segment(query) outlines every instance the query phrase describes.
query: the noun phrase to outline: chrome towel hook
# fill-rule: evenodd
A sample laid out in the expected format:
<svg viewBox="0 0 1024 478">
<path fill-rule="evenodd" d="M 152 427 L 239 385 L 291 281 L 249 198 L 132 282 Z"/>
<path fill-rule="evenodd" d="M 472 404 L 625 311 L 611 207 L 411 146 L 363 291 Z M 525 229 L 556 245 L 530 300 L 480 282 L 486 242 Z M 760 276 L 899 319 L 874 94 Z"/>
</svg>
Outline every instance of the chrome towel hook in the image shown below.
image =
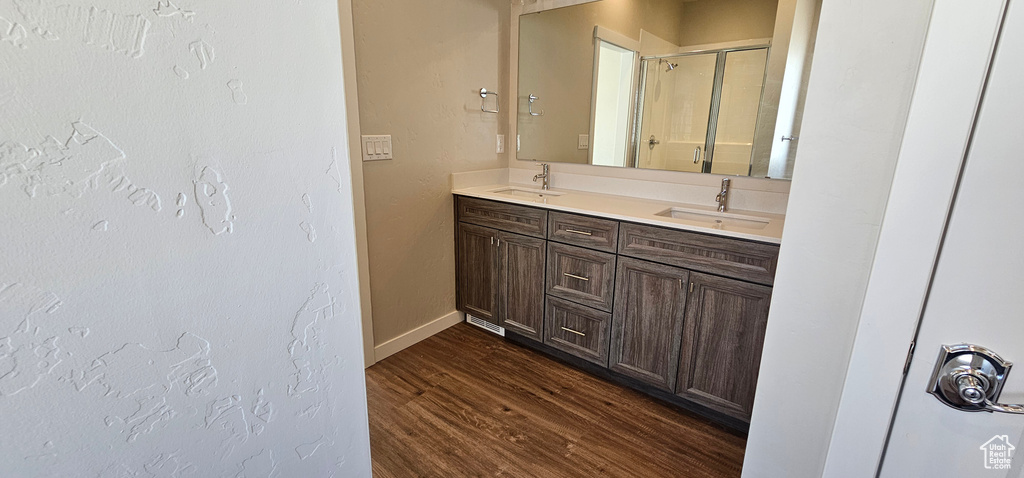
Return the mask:
<svg viewBox="0 0 1024 478">
<path fill-rule="evenodd" d="M 481 99 L 482 97 L 481 111 L 488 113 L 496 114 L 499 113 L 500 105 L 498 100 L 499 96 L 498 92 L 489 91 L 485 88 L 481 88 L 479 92 Z M 490 95 L 495 95 L 495 101 L 496 108 L 493 110 L 486 109 L 486 98 Z"/>
<path fill-rule="evenodd" d="M 529 100 L 528 111 L 531 116 L 544 116 L 544 111 L 542 110 L 538 113 L 533 112 L 533 108 L 534 102 L 540 98 L 535 95 L 531 93 L 528 98 Z"/>
</svg>

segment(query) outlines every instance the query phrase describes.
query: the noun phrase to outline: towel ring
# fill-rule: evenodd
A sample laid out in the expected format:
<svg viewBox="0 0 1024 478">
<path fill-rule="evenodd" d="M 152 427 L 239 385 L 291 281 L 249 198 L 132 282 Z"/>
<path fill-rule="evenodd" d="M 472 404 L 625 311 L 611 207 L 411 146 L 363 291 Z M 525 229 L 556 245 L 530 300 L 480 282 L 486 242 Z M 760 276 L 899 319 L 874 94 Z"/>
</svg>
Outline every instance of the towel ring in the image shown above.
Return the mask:
<svg viewBox="0 0 1024 478">
<path fill-rule="evenodd" d="M 500 95 L 497 92 L 489 91 L 485 88 L 481 88 L 479 94 L 482 99 L 481 110 L 482 112 L 495 114 L 499 113 L 500 107 L 498 100 Z M 496 99 L 495 100 L 496 108 L 493 110 L 486 109 L 486 98 L 490 95 L 494 95 Z"/>
<path fill-rule="evenodd" d="M 534 102 L 540 98 L 535 95 L 531 93 L 528 98 L 529 100 L 528 111 L 531 116 L 544 116 L 544 111 L 542 110 L 538 113 L 533 112 L 533 108 Z"/>
</svg>

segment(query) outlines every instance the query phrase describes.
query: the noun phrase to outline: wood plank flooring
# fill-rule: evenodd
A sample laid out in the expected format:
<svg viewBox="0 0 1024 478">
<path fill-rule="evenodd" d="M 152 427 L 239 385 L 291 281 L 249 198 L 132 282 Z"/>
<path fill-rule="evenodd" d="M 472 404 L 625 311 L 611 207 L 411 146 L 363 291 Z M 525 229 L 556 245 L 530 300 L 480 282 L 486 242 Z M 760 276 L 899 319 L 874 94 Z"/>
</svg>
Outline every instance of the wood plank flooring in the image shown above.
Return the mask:
<svg viewBox="0 0 1024 478">
<path fill-rule="evenodd" d="M 381 478 L 429 477 L 693 477 L 740 476 L 745 440 L 696 416 L 578 370 L 464 323 L 461 323 L 367 369 L 369 416 L 374 477 Z"/>
</svg>

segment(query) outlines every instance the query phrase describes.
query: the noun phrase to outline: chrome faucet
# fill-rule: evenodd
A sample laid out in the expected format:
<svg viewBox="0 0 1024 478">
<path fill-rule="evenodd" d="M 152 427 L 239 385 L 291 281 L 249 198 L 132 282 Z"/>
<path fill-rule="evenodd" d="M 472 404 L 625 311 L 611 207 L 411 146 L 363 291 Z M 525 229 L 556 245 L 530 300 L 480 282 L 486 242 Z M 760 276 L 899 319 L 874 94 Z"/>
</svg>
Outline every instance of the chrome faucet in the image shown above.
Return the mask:
<svg viewBox="0 0 1024 478">
<path fill-rule="evenodd" d="M 731 181 L 730 178 L 724 178 L 722 181 L 722 185 L 720 193 L 716 196 L 716 200 L 719 204 L 718 209 L 719 212 L 726 212 L 727 208 L 727 203 L 729 190 Z"/>
<path fill-rule="evenodd" d="M 533 182 L 537 182 L 539 179 L 543 179 L 542 188 L 544 190 L 550 190 L 550 184 L 549 177 L 550 179 L 549 165 L 541 163 L 543 173 L 541 174 L 534 175 Z"/>
</svg>

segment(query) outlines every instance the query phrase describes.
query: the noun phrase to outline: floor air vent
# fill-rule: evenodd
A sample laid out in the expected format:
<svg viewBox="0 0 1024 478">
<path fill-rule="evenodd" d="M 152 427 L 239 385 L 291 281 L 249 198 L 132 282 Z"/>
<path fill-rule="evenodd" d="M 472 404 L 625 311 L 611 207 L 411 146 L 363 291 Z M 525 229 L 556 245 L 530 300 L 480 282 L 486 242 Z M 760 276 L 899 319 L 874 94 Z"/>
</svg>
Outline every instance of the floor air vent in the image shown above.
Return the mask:
<svg viewBox="0 0 1024 478">
<path fill-rule="evenodd" d="M 471 324 L 496 334 L 501 336 L 505 336 L 505 329 L 495 324 L 491 323 L 479 318 L 467 314 L 467 322 Z"/>
</svg>

